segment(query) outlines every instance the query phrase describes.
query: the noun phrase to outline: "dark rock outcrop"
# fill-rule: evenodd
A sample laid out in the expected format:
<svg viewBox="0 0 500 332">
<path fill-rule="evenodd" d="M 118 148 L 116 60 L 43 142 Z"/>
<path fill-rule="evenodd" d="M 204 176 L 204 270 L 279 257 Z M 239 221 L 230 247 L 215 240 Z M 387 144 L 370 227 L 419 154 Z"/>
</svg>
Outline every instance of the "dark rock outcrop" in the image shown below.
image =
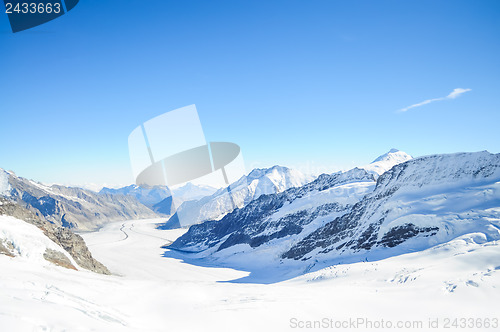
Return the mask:
<svg viewBox="0 0 500 332">
<path fill-rule="evenodd" d="M 0 215 L 8 215 L 24 221 L 33 225 L 42 230 L 44 234 L 70 254 L 80 267 L 101 274 L 112 274 L 104 265 L 93 258 L 83 239 L 80 235 L 74 233 L 69 229 L 55 225 L 43 219 L 35 213 L 21 206 L 17 203 L 2 197 L 0 197 Z"/>
<path fill-rule="evenodd" d="M 48 261 L 58 266 L 64 267 L 70 269 L 77 270 L 76 268 L 71 262 L 62 252 L 50 249 L 47 248 L 43 255 L 43 258 Z"/>
<path fill-rule="evenodd" d="M 0 238 L 0 254 L 6 255 L 10 257 L 14 257 L 13 250 L 14 249 L 12 243 L 11 243 L 8 241 L 2 241 Z"/>
</svg>

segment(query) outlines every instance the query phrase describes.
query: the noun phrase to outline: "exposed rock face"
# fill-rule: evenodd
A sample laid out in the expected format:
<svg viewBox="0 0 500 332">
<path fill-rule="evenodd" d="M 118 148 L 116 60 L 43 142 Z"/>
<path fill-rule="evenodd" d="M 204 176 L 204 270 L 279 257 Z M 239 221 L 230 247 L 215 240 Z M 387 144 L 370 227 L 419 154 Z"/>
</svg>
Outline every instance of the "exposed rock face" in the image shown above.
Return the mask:
<svg viewBox="0 0 500 332">
<path fill-rule="evenodd" d="M 0 215 L 8 215 L 27 222 L 32 224 L 39 223 L 43 222 L 41 217 L 35 213 L 25 208 L 11 200 L 0 196 Z"/>
<path fill-rule="evenodd" d="M 4 215 L 8 215 L 34 225 L 41 229 L 46 236 L 61 247 L 70 254 L 80 267 L 102 274 L 111 274 L 105 266 L 93 258 L 82 237 L 63 227 L 59 227 L 44 220 L 33 212 L 5 198 L 0 197 L 0 214 Z M 51 257 L 57 258 L 52 255 Z"/>
<path fill-rule="evenodd" d="M 43 225 L 39 226 L 49 238 L 59 245 L 71 255 L 78 265 L 86 269 L 102 274 L 111 274 L 109 270 L 101 263 L 93 258 L 89 250 L 81 236 L 72 232 L 68 229 L 63 227 L 59 227 L 49 223 L 44 223 Z"/>
<path fill-rule="evenodd" d="M 12 253 L 13 249 L 13 244 L 7 241 L 2 241 L 4 240 L 0 239 L 0 254 L 6 255 L 10 257 L 14 257 L 14 254 Z"/>
<path fill-rule="evenodd" d="M 131 219 L 153 218 L 159 215 L 138 201 L 136 197 L 129 195 L 116 195 L 108 193 L 99 194 L 85 189 L 61 186 L 57 185 L 47 186 L 16 176 L 12 173 L 0 169 L 0 173 L 8 180 L 8 190 L 4 190 L 3 194 L 45 219 L 63 227 L 81 230 L 95 230 L 107 222 Z"/>
<path fill-rule="evenodd" d="M 52 249 L 47 248 L 44 254 L 43 255 L 44 259 L 58 266 L 64 267 L 70 269 L 77 270 L 76 268 L 71 262 L 62 252 L 56 251 Z"/>
</svg>

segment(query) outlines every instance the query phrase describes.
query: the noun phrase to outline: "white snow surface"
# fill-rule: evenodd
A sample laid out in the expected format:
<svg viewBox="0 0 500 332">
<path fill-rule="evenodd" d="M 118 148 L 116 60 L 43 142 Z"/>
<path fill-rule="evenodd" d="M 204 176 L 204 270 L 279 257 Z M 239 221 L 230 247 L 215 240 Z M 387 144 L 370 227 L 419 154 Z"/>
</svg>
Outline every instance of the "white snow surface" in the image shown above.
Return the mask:
<svg viewBox="0 0 500 332">
<path fill-rule="evenodd" d="M 162 257 L 164 251 L 160 246 L 180 236 L 185 230 L 160 231 L 153 227 L 159 220 L 136 220 L 109 224 L 97 232 L 82 234 L 95 257 L 109 267 L 115 275 L 105 276 L 86 271 L 75 271 L 57 267 L 35 264 L 31 261 L 0 255 L 0 325 L 3 331 L 287 331 L 297 331 L 293 323 L 310 324 L 322 320 L 347 321 L 360 318 L 373 321 L 408 322 L 422 322 L 423 328 L 408 328 L 403 331 L 449 331 L 443 325 L 446 318 L 498 319 L 500 288 L 500 243 L 496 241 L 485 242 L 481 235 L 470 234 L 427 250 L 373 262 L 337 265 L 292 279 L 270 284 L 227 282 L 249 275 L 245 271 L 189 265 L 177 259 Z M 439 319 L 439 328 L 427 329 L 428 319 Z M 367 331 L 374 330 L 362 325 L 345 331 Z M 268 271 L 270 280 L 276 277 L 276 271 Z M 460 329 L 466 331 L 479 331 L 480 327 Z M 404 329 L 379 329 L 376 331 Z"/>
<path fill-rule="evenodd" d="M 368 165 L 360 167 L 375 175 L 381 175 L 396 165 L 412 159 L 414 159 L 410 155 L 402 151 L 393 148 L 388 152 L 376 158 L 373 162 Z"/>
<path fill-rule="evenodd" d="M 5 196 L 9 195 L 10 189 L 11 189 L 10 185 L 8 181 L 9 177 L 9 174 L 4 170 L 0 168 L 0 195 Z"/>
<path fill-rule="evenodd" d="M 50 266 L 51 264 L 42 257 L 46 250 L 46 249 L 50 249 L 61 252 L 69 259 L 74 266 L 78 268 L 78 266 L 69 254 L 58 245 L 44 235 L 42 231 L 35 226 L 10 216 L 0 215 L 0 242 L 6 243 L 9 242 L 14 246 L 13 252 L 16 261 L 19 260 L 31 264 L 43 266 Z"/>
</svg>

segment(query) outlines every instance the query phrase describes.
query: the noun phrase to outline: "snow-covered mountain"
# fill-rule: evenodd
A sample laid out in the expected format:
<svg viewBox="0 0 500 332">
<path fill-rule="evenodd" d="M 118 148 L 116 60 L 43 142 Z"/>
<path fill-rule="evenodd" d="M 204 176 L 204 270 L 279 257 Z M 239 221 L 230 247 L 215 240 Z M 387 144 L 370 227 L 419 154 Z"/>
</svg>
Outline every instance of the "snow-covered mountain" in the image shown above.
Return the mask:
<svg viewBox="0 0 500 332">
<path fill-rule="evenodd" d="M 151 186 L 153 187 L 133 185 L 120 188 L 104 188 L 98 193 L 106 194 L 132 196 L 144 205 L 150 208 L 157 213 L 168 216 L 171 216 L 175 211 L 177 206 L 180 206 L 184 201 L 197 200 L 213 194 L 217 189 L 209 186 L 201 185 L 196 185 L 189 182 L 184 185 L 179 187 L 170 189 L 166 186 Z"/>
<path fill-rule="evenodd" d="M 310 178 L 295 170 L 280 166 L 273 166 L 275 167 L 264 169 L 254 169 L 247 175 L 242 177 L 237 181 L 226 188 L 219 189 L 213 194 L 196 201 L 188 201 L 181 204 L 176 213 L 164 224 L 159 227 L 163 229 L 175 228 L 200 223 L 207 220 L 218 220 L 235 209 L 243 207 L 253 200 L 265 194 L 272 194 L 282 192 L 289 188 L 301 186 L 308 182 Z"/>
<path fill-rule="evenodd" d="M 341 172 L 330 175 L 323 174 L 312 182 L 300 187 L 294 187 L 280 193 L 266 195 L 262 195 L 249 203 L 245 207 L 236 210 L 219 220 L 208 221 L 198 225 L 193 225 L 186 234 L 175 241 L 169 248 L 192 252 L 206 251 L 205 255 L 234 246 L 244 244 L 248 245 L 252 248 L 267 247 L 268 242 L 272 242 L 277 246 L 287 248 L 288 242 L 281 239 L 299 236 L 303 237 L 322 225 L 327 221 L 344 214 L 366 194 L 375 188 L 375 180 L 373 175 L 362 169 L 356 168 L 346 172 Z"/>
<path fill-rule="evenodd" d="M 239 265 L 291 264 L 310 265 L 325 262 L 323 266 L 333 263 L 369 260 L 425 249 L 467 234 L 484 242 L 500 239 L 500 156 L 485 152 L 430 156 L 413 159 L 396 165 L 379 177 L 376 184 L 374 174 L 363 169 L 355 169 L 347 172 L 320 176 L 317 180 L 302 187 L 290 189 L 280 194 L 262 196 L 241 209 L 234 211 L 218 221 L 211 221 L 191 226 L 187 232 L 167 248 L 196 253 L 192 257 L 209 257 L 220 262 Z"/>
<path fill-rule="evenodd" d="M 393 148 L 388 152 L 376 158 L 373 162 L 368 165 L 361 167 L 364 169 L 373 174 L 377 177 L 381 175 L 390 169 L 395 165 L 402 163 L 409 160 L 414 159 L 410 155 L 402 151 Z"/>
<path fill-rule="evenodd" d="M 185 237 L 179 239 L 175 246 L 181 245 L 184 251 L 200 251 L 213 247 L 221 250 L 231 245 L 242 243 L 251 243 L 252 247 L 256 248 L 255 243 L 263 243 L 276 238 L 282 238 L 293 235 L 290 239 L 296 240 L 305 236 L 317 228 L 329 218 L 343 214 L 374 188 L 378 174 L 372 170 L 395 165 L 401 160 L 411 158 L 405 153 L 393 149 L 376 159 L 373 163 L 363 168 L 358 168 L 345 172 L 340 172 L 329 175 L 325 174 L 319 176 L 316 180 L 301 187 L 297 187 L 278 194 L 257 198 L 245 208 L 228 216 L 217 222 L 211 222 L 192 227 Z M 182 242 L 196 232 L 199 232 L 201 236 Z M 290 241 L 285 241 L 279 245 L 286 249 Z M 249 233 L 244 234 L 246 230 L 245 225 L 252 229 Z M 267 235 L 261 238 L 259 232 Z M 204 245 L 198 242 L 204 239 Z M 227 226 L 231 223 L 235 226 Z"/>
<path fill-rule="evenodd" d="M 237 325 L 241 331 L 280 331 L 332 322 L 340 324 L 349 323 L 350 317 L 367 317 L 357 327 L 362 330 L 373 330 L 374 324 L 394 327 L 403 322 L 412 324 L 410 329 L 446 331 L 442 321 L 428 317 L 476 317 L 470 331 L 478 331 L 478 324 L 491 324 L 498 315 L 496 301 L 500 293 L 500 244 L 498 240 L 500 195 L 499 155 L 474 153 L 417 158 L 396 166 L 375 181 L 375 174 L 359 169 L 321 176 L 314 182 L 276 194 L 263 195 L 218 221 L 218 226 L 233 217 L 233 222 L 224 224 L 237 230 L 229 234 L 220 226 L 217 231 L 225 235 L 219 242 L 215 237 L 203 243 L 203 231 L 189 249 L 202 251 L 194 253 L 160 249 L 161 244 L 174 241 L 187 230 L 157 230 L 155 219 L 109 223 L 97 231 L 81 233 L 94 255 L 116 275 L 104 275 L 54 266 L 69 263 L 75 268 L 81 267 L 78 236 L 65 228 L 57 227 L 47 235 L 45 227 L 56 227 L 48 222 L 41 227 L 30 222 L 25 225 L 19 219 L 36 218 L 17 204 L 0 199 L 0 324 L 5 331 L 65 330 L 122 331 L 157 331 L 167 327 L 176 331 L 230 331 Z M 314 249 L 290 258 L 281 258 L 299 243 Z M 325 242 L 350 233 L 351 240 L 338 250 L 338 244 Z M 377 239 L 361 241 L 366 224 L 371 224 Z M 237 244 L 218 250 L 230 237 Z M 203 225 L 216 226 L 216 221 L 190 227 L 201 231 Z M 439 328 L 427 328 L 430 321 L 440 323 Z M 332 221 L 336 221 L 338 229 L 332 233 Z M 5 211 L 17 218 L 3 217 Z M 414 224 L 400 231 L 399 226 Z M 422 228 L 440 228 L 422 232 Z M 368 246 L 354 249 L 360 243 Z M 235 267 L 245 267 L 238 269 L 212 267 Z M 53 241 L 48 243 L 43 233 Z M 334 328 L 333 323 L 324 328 Z"/>
<path fill-rule="evenodd" d="M 7 172 L 0 168 L 0 179 L 2 196 L 8 197 L 53 223 L 69 228 L 81 230 L 93 230 L 110 221 L 158 217 L 158 214 L 139 202 L 135 197 L 128 195 L 116 195 L 107 193 L 99 194 L 89 190 L 73 187 L 54 185 L 49 186 L 17 176 L 12 172 Z"/>
<path fill-rule="evenodd" d="M 282 257 L 292 259 L 334 259 L 338 261 L 385 257 L 397 254 L 422 250 L 467 234 L 484 242 L 500 240 L 500 154 L 495 155 L 485 151 L 474 153 L 463 153 L 422 157 L 395 166 L 379 178 L 375 190 L 352 208 L 349 213 L 331 221 L 291 247 Z"/>
<path fill-rule="evenodd" d="M 0 196 L 8 195 L 11 189 L 9 182 L 9 173 L 4 170 L 0 168 Z"/>
<path fill-rule="evenodd" d="M 172 194 L 169 188 L 165 186 L 153 186 L 151 187 L 134 185 L 130 185 L 125 187 L 119 188 L 109 188 L 103 187 L 99 192 L 99 194 L 106 194 L 119 195 L 132 196 L 136 198 L 139 202 L 148 207 L 152 207 L 159 202 L 172 195 Z"/>
</svg>

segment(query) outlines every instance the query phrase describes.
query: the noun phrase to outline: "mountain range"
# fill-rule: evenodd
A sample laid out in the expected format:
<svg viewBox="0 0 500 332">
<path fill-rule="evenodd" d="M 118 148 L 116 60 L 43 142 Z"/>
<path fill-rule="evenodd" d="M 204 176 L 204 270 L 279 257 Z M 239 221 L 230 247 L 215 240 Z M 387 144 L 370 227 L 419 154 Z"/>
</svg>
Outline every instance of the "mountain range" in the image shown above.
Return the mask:
<svg viewBox="0 0 500 332">
<path fill-rule="evenodd" d="M 3 196 L 8 198 L 47 220 L 57 225 L 72 229 L 84 231 L 95 230 L 110 221 L 158 217 L 158 214 L 143 204 L 136 197 L 129 195 L 116 195 L 105 192 L 101 194 L 81 188 L 56 185 L 49 186 L 17 176 L 13 173 L 0 169 L 0 183 L 3 183 L 1 190 Z"/>
<path fill-rule="evenodd" d="M 220 218 L 235 208 L 242 207 L 253 199 L 265 194 L 280 192 L 288 188 L 302 185 L 312 179 L 297 171 L 278 166 L 267 169 L 256 169 L 232 185 L 231 196 L 226 188 L 218 189 L 207 186 L 189 183 L 172 189 L 165 186 L 142 186 L 132 185 L 120 188 L 102 188 L 98 193 L 87 189 L 57 185 L 47 185 L 21 177 L 16 176 L 13 172 L 0 169 L 0 196 L 7 197 L 41 217 L 57 225 L 80 231 L 89 231 L 97 229 L 109 222 L 134 219 L 173 217 L 166 224 L 168 228 L 175 228 L 201 222 L 208 219 Z M 172 220 L 177 220 L 179 214 L 189 223 L 182 225 L 178 222 L 172 225 Z M 172 217 L 177 210 L 179 212 Z"/>
<path fill-rule="evenodd" d="M 165 223 L 159 226 L 160 229 L 168 229 L 188 226 L 201 223 L 208 220 L 218 220 L 234 210 L 242 208 L 262 195 L 278 193 L 282 192 L 290 188 L 302 186 L 313 178 L 304 175 L 298 171 L 280 166 L 273 167 L 264 169 L 254 169 L 247 175 L 242 177 L 237 181 L 226 188 L 222 188 L 218 190 L 210 196 L 206 196 L 198 200 L 186 201 L 180 205 L 173 216 Z"/>
<path fill-rule="evenodd" d="M 377 259 L 428 248 L 461 236 L 471 236 L 472 241 L 486 242 L 499 239 L 500 173 L 500 156 L 485 152 L 434 155 L 414 158 L 403 152 L 393 149 L 365 166 L 345 171 L 321 175 L 314 180 L 296 171 L 280 166 L 254 170 L 227 188 L 217 189 L 189 184 L 172 190 L 166 187 L 142 188 L 134 185 L 117 189 L 104 188 L 98 193 L 83 189 L 56 185 L 48 186 L 16 176 L 13 172 L 0 170 L 0 195 L 53 226 L 80 230 L 95 230 L 110 221 L 171 216 L 159 229 L 166 229 L 192 225 L 187 232 L 167 247 L 195 258 L 203 258 L 235 266 L 250 264 L 261 267 L 279 264 L 321 266 L 335 263 Z M 175 199 L 182 202 L 175 213 Z"/>
<path fill-rule="evenodd" d="M 326 257 L 338 260 L 355 258 L 368 254 L 372 257 L 380 257 L 425 249 L 438 244 L 447 242 L 457 237 L 470 234 L 474 241 L 487 242 L 500 239 L 500 154 L 495 155 L 487 152 L 426 156 L 395 166 L 379 178 L 375 190 L 353 207 L 349 213 L 330 222 L 291 247 L 282 257 L 297 260 L 312 257 Z"/>
<path fill-rule="evenodd" d="M 321 176 L 311 183 L 279 193 L 260 196 L 244 207 L 228 214 L 221 219 L 191 226 L 188 232 L 167 247 L 194 258 L 208 259 L 226 266 L 259 267 L 287 265 L 311 268 L 318 268 L 338 263 L 373 260 L 425 249 L 461 236 L 469 236 L 471 240 L 481 243 L 500 239 L 500 155 L 487 152 L 449 154 L 427 156 L 413 159 L 400 151 L 392 150 L 367 167 Z M 382 166 L 389 169 L 378 176 Z"/>
<path fill-rule="evenodd" d="M 156 204 L 164 199 L 172 196 L 171 190 L 166 186 L 139 186 L 134 184 L 120 188 L 109 188 L 105 187 L 100 190 L 98 194 L 105 195 L 114 195 L 131 196 L 135 198 L 138 202 L 150 208 L 151 208 Z"/>
<path fill-rule="evenodd" d="M 131 185 L 120 188 L 109 188 L 105 187 L 100 190 L 98 194 L 106 194 L 132 196 L 136 198 L 139 202 L 155 211 L 163 214 L 170 215 L 174 211 L 176 206 L 180 206 L 185 201 L 197 200 L 214 193 L 218 189 L 205 185 L 196 185 L 189 182 L 184 185 L 172 188 L 168 188 L 167 186 L 145 186 Z"/>
</svg>

